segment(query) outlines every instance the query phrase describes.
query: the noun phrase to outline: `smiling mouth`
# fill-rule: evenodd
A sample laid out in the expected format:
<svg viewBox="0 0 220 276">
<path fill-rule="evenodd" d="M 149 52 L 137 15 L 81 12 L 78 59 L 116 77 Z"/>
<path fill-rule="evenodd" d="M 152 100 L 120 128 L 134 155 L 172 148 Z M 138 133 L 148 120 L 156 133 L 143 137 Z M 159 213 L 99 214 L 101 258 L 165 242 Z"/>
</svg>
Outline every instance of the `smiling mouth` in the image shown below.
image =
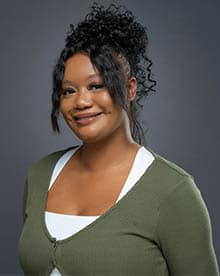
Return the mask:
<svg viewBox="0 0 220 276">
<path fill-rule="evenodd" d="M 89 123 L 94 121 L 98 119 L 103 113 L 98 113 L 98 114 L 86 117 L 80 118 L 74 118 L 75 121 L 80 124 L 84 125 L 89 124 Z"/>
<path fill-rule="evenodd" d="M 81 117 L 75 117 L 73 118 L 77 121 L 84 119 L 86 119 L 96 117 L 102 114 L 102 112 L 96 114 L 94 115 L 86 116 L 79 118 Z"/>
</svg>

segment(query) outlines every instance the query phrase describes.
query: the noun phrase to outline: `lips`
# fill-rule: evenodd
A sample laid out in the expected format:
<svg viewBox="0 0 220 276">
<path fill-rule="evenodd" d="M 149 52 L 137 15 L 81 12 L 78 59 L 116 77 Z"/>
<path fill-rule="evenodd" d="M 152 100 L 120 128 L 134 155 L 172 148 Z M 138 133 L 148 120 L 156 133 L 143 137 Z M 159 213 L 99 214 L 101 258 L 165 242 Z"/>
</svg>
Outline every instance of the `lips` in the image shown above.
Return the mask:
<svg viewBox="0 0 220 276">
<path fill-rule="evenodd" d="M 94 122 L 95 122 L 101 118 L 103 113 L 102 112 L 100 113 L 93 114 L 89 116 L 81 116 L 81 117 L 77 119 L 77 118 L 74 119 L 78 125 L 79 127 L 80 125 L 83 126 L 88 125 L 93 123 Z"/>
<path fill-rule="evenodd" d="M 97 113 L 87 113 L 76 115 L 74 117 L 75 120 L 77 120 L 89 118 L 95 117 L 103 113 L 101 112 Z"/>
</svg>

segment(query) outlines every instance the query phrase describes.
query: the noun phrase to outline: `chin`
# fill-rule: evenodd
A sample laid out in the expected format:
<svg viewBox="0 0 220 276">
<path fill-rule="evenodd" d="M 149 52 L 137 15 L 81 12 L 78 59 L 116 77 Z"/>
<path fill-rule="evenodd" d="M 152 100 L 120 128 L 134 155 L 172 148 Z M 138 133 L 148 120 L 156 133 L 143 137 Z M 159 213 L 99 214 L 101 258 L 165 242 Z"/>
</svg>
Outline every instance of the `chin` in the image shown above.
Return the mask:
<svg viewBox="0 0 220 276">
<path fill-rule="evenodd" d="M 111 139 L 114 134 L 114 131 L 112 130 L 110 131 L 106 129 L 101 129 L 101 127 L 97 128 L 97 126 L 93 127 L 95 128 L 91 127 L 87 128 L 88 127 L 83 128 L 83 127 L 79 129 L 72 126 L 70 128 L 74 134 L 75 135 L 84 143 L 95 143 L 103 141 L 108 139 L 109 138 Z"/>
<path fill-rule="evenodd" d="M 92 144 L 100 142 L 106 140 L 106 137 L 108 140 L 108 136 L 110 139 L 110 135 L 104 136 L 97 133 L 94 135 L 89 134 L 87 135 L 83 135 L 78 133 L 78 134 L 75 133 L 76 136 L 85 144 Z"/>
<path fill-rule="evenodd" d="M 74 133 L 83 143 L 95 143 L 99 141 L 100 139 L 100 137 L 88 135 L 82 135 Z"/>
</svg>

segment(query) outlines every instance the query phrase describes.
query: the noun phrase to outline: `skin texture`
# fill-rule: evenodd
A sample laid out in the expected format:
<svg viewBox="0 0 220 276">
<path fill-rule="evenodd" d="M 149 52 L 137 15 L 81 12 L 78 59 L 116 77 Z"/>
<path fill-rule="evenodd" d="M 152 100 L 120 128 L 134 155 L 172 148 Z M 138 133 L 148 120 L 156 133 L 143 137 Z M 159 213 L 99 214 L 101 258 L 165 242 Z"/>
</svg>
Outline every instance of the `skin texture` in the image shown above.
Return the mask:
<svg viewBox="0 0 220 276">
<path fill-rule="evenodd" d="M 114 105 L 106 87 L 98 88 L 91 85 L 103 84 L 102 79 L 98 76 L 87 79 L 88 77 L 98 73 L 92 64 L 88 56 L 81 53 L 77 53 L 66 61 L 63 83 L 63 88 L 65 93 L 61 96 L 60 110 L 67 124 L 77 137 L 78 136 L 83 142 L 83 147 L 78 157 L 83 167 L 88 171 L 94 172 L 106 170 L 107 167 L 113 167 L 123 163 L 126 158 L 127 154 L 135 149 L 137 150 L 140 146 L 132 139 L 130 130 L 128 117 L 126 113 L 121 107 Z M 86 112 L 103 112 L 100 118 L 88 125 L 80 125 L 75 121 L 73 119 L 74 114 Z M 133 100 L 136 94 L 137 84 L 136 79 L 133 77 L 129 79 L 130 89 L 128 95 L 128 100 Z"/>
<path fill-rule="evenodd" d="M 74 215 L 89 216 L 95 216 L 100 215 L 109 209 L 115 202 L 128 176 L 133 164 L 137 151 L 141 146 L 132 139 L 130 130 L 128 117 L 125 111 L 121 107 L 114 104 L 106 87 L 102 85 L 102 80 L 87 55 L 81 53 L 77 53 L 66 61 L 60 104 L 60 110 L 67 124 L 74 134 L 82 140 L 83 146 L 75 152 L 75 153 L 66 164 L 48 193 L 46 210 L 52 212 Z M 78 113 L 86 113 L 89 112 L 103 112 L 100 118 L 86 125 L 81 125 L 77 123 L 73 117 Z M 136 79 L 133 77 L 129 79 L 129 90 L 128 97 L 129 101 L 133 100 L 136 94 Z"/>
</svg>

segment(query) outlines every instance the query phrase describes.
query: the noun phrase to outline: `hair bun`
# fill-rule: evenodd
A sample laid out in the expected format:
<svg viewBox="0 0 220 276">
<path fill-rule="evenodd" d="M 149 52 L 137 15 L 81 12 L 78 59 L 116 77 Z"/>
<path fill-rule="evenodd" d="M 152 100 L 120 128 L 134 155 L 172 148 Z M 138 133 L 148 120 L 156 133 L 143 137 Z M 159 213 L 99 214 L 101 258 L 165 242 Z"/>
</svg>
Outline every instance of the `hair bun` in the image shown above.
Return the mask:
<svg viewBox="0 0 220 276">
<path fill-rule="evenodd" d="M 139 56 L 140 56 L 145 52 L 148 40 L 147 34 L 145 28 L 139 23 L 135 20 L 134 16 L 131 11 L 126 10 L 125 6 L 117 6 L 112 4 L 106 9 L 103 5 L 99 5 L 95 2 L 91 7 L 91 11 L 86 15 L 84 20 L 78 24 L 76 28 L 71 24 L 70 26 L 70 30 L 66 39 L 66 46 L 70 46 L 75 43 L 79 44 L 79 36 L 81 45 L 84 44 L 106 45 L 107 44 L 113 46 L 115 50 L 122 51 L 130 61 L 134 61 L 134 58 L 139 60 Z"/>
</svg>

